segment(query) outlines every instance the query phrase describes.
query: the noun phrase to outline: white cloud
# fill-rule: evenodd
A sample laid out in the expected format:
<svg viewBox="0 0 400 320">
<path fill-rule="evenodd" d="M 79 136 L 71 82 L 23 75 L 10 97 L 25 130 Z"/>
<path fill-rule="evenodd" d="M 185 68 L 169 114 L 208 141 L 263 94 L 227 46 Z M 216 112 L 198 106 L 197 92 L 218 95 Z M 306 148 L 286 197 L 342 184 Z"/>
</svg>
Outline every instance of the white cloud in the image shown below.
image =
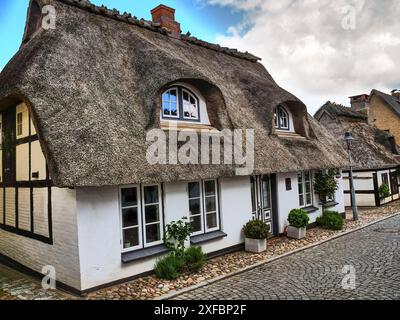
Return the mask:
<svg viewBox="0 0 400 320">
<path fill-rule="evenodd" d="M 239 25 L 230 27 L 228 36 L 221 35 L 215 40 L 220 44 L 250 52 L 263 58 L 262 62 L 280 85 L 295 94 L 307 104 L 310 112 L 313 112 L 327 100 L 333 100 L 348 105 L 348 96 L 368 92 L 373 88 L 388 91 L 400 85 L 400 1 L 396 0 L 262 0 L 203 0 L 212 5 L 226 6 L 243 11 L 245 21 Z M 346 9 L 349 5 L 353 6 L 355 14 L 355 30 L 347 30 L 342 26 L 342 22 L 350 12 Z M 251 28 L 242 33 L 241 25 L 251 22 Z"/>
</svg>

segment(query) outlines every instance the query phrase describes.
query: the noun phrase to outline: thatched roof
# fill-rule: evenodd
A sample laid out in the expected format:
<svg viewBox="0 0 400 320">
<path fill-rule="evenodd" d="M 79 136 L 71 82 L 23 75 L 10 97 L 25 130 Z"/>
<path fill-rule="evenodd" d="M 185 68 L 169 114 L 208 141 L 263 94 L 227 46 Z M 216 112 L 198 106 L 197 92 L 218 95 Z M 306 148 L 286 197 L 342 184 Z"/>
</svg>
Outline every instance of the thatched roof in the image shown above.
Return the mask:
<svg viewBox="0 0 400 320">
<path fill-rule="evenodd" d="M 378 97 L 385 103 L 400 117 L 400 99 L 396 97 L 382 92 L 375 89 L 371 91 L 370 98 L 375 95 L 376 96 Z"/>
<path fill-rule="evenodd" d="M 330 102 L 328 102 L 316 112 L 315 117 L 336 139 L 346 149 L 346 144 L 344 140 L 344 136 L 346 132 L 352 132 L 354 139 L 352 143 L 352 154 L 356 169 L 376 169 L 396 166 L 400 164 L 400 159 L 395 145 L 393 145 L 394 140 L 393 136 L 386 132 L 379 129 L 372 125 L 368 124 L 364 114 L 354 111 L 347 107 Z"/>
<path fill-rule="evenodd" d="M 264 67 L 250 54 L 242 54 L 185 38 L 177 39 L 168 36 L 164 30 L 145 22 L 90 5 L 87 1 L 57 0 L 38 0 L 39 4 L 50 3 L 55 6 L 57 17 L 55 30 L 40 30 L 27 41 L 0 74 L 0 109 L 6 108 L 22 99 L 30 107 L 54 183 L 59 186 L 98 186 L 163 181 L 174 181 L 235 175 L 235 165 L 149 165 L 146 160 L 146 131 L 160 127 L 160 94 L 169 84 L 179 81 L 185 81 L 197 87 L 206 99 L 211 124 L 218 129 L 255 129 L 255 174 L 346 166 L 345 151 L 307 112 L 305 105 L 294 96 L 278 86 Z M 274 134 L 273 108 L 285 101 L 296 117 L 296 125 L 306 139 L 280 138 Z"/>
</svg>

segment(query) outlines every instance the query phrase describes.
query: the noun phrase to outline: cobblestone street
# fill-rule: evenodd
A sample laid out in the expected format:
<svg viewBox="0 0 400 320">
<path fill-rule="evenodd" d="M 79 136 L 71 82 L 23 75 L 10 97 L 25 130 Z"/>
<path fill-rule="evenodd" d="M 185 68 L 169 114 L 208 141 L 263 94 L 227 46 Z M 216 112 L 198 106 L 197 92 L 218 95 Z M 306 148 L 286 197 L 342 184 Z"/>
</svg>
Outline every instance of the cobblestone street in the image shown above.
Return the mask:
<svg viewBox="0 0 400 320">
<path fill-rule="evenodd" d="M 188 292 L 174 298 L 176 299 L 203 299 L 208 300 L 229 299 L 263 299 L 267 300 L 308 299 L 400 299 L 400 216 L 396 216 L 387 220 L 358 231 L 295 254 L 279 259 L 256 268 L 195 290 Z M 342 272 L 345 265 L 350 265 L 355 268 L 356 286 L 354 290 L 342 288 L 342 281 L 345 276 Z"/>
</svg>

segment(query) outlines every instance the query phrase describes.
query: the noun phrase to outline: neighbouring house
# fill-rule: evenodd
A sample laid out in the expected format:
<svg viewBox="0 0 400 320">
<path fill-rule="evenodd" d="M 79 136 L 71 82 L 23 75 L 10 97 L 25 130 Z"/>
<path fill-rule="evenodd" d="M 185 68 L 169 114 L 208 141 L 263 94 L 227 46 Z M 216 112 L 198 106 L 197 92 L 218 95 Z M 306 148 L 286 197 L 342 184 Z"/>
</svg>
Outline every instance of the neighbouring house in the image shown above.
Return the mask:
<svg viewBox="0 0 400 320">
<path fill-rule="evenodd" d="M 313 191 L 313 176 L 317 170 L 340 169 L 337 177 L 339 188 L 330 206 L 340 213 L 344 212 L 343 186 L 340 171 L 347 163 L 345 150 L 319 123 L 308 114 L 306 106 L 297 98 L 277 85 L 256 56 L 202 41 L 181 32 L 179 24 L 174 18 L 174 10 L 162 5 L 152 11 L 153 21 L 139 20 L 132 15 L 92 5 L 89 1 L 55 0 L 51 1 L 31 0 L 22 47 L 0 74 L 0 108 L 2 123 L 2 179 L 0 187 L 0 251 L 2 259 L 39 273 L 47 265 L 54 266 L 59 283 L 80 292 L 132 278 L 152 271 L 156 259 L 168 252 L 163 243 L 164 227 L 170 222 L 186 217 L 191 221 L 193 232 L 190 242 L 200 246 L 211 256 L 242 248 L 244 240 L 241 228 L 251 218 L 263 218 L 270 226 L 272 236 L 284 233 L 289 210 L 301 207 L 308 211 L 312 222 L 322 213 L 322 207 Z M 163 129 L 171 143 L 174 134 L 203 132 L 210 140 L 226 129 L 254 129 L 254 172 L 237 176 L 235 164 L 176 164 L 172 163 L 150 164 L 146 155 L 150 145 L 146 138 L 152 129 Z M 41 27 L 42 5 L 52 5 L 55 10 L 55 29 Z"/>
<path fill-rule="evenodd" d="M 388 132 L 395 137 L 396 141 L 400 142 L 400 90 L 394 90 L 389 94 L 373 89 L 369 95 L 366 94 L 350 97 L 351 107 L 353 110 L 365 113 L 368 117 L 369 123 L 374 125 L 380 129 Z"/>
<path fill-rule="evenodd" d="M 368 123 L 368 118 L 366 114 L 344 106 L 330 102 L 328 102 L 316 112 L 315 117 L 318 121 L 336 137 L 337 141 L 342 143 L 344 148 L 347 148 L 344 138 L 345 132 L 351 132 L 355 140 L 351 142 L 351 150 L 354 163 L 354 182 L 356 194 L 356 202 L 357 206 L 376 206 L 396 200 L 400 198 L 400 193 L 399 189 L 400 181 L 400 163 L 399 148 L 396 144 L 395 138 L 389 133 L 379 129 L 375 126 Z M 346 206 L 351 206 L 351 201 L 349 179 L 349 171 L 344 170 L 343 172 L 345 199 Z M 379 190 L 383 183 L 389 185 L 390 195 L 382 199 Z"/>
</svg>

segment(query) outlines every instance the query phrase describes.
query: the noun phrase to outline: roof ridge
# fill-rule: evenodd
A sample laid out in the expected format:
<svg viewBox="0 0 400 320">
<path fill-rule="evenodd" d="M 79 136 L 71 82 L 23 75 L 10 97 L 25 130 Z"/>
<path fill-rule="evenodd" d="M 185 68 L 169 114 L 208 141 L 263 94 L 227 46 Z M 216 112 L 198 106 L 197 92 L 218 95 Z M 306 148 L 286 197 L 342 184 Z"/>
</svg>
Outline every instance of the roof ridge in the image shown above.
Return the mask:
<svg viewBox="0 0 400 320">
<path fill-rule="evenodd" d="M 130 13 L 124 12 L 122 15 L 118 9 L 110 9 L 103 5 L 99 6 L 93 4 L 88 0 L 56 0 L 69 5 L 71 5 L 89 12 L 123 22 L 138 26 L 167 36 L 169 33 L 167 29 L 161 27 L 159 23 L 155 23 L 142 18 L 140 19 Z M 185 34 L 181 34 L 181 38 L 180 40 L 199 46 L 235 57 L 253 62 L 257 62 L 262 59 L 248 52 L 241 52 L 236 49 L 221 46 L 218 44 L 213 44 L 191 36 L 189 32 Z"/>
</svg>

